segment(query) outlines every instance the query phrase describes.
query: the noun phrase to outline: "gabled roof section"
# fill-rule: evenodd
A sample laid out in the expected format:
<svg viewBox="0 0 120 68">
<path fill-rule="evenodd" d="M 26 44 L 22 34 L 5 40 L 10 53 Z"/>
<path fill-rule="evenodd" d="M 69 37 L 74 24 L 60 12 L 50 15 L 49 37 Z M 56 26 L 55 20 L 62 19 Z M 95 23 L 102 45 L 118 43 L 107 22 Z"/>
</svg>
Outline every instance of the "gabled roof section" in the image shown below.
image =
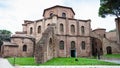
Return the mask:
<svg viewBox="0 0 120 68">
<path fill-rule="evenodd" d="M 43 15 L 44 17 L 45 12 L 46 11 L 50 9 L 58 7 L 70 9 L 73 13 L 75 16 L 75 13 L 71 7 L 69 7 L 63 6 L 57 5 L 46 9 L 44 9 Z"/>
</svg>

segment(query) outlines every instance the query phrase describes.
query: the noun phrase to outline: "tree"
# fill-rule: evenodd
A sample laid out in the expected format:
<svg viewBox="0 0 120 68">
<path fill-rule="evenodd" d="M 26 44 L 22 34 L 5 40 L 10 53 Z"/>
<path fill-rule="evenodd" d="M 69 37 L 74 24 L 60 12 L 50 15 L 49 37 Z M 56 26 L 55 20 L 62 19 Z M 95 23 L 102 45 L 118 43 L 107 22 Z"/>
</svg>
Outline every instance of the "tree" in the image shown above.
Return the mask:
<svg viewBox="0 0 120 68">
<path fill-rule="evenodd" d="M 99 12 L 99 16 L 104 18 L 108 15 L 115 15 L 118 19 L 120 15 L 120 0 L 100 0 L 100 5 Z"/>
<path fill-rule="evenodd" d="M 117 43 L 120 43 L 120 28 L 119 30 L 120 26 L 120 0 L 100 0 L 100 5 L 99 12 L 99 16 L 104 18 L 108 15 L 113 15 L 117 17 L 115 20 L 116 21 L 116 25 L 117 39 Z"/>
<path fill-rule="evenodd" d="M 5 41 L 10 41 L 10 38 L 12 33 L 10 31 L 6 30 L 0 30 L 0 40 Z"/>
</svg>

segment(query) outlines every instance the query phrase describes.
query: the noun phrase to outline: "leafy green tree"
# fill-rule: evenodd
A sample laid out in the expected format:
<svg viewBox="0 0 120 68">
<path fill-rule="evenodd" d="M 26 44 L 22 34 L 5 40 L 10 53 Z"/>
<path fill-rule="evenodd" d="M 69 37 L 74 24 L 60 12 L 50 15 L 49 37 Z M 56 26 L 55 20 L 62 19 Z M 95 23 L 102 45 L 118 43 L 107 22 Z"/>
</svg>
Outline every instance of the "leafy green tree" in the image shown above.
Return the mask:
<svg viewBox="0 0 120 68">
<path fill-rule="evenodd" d="M 0 40 L 5 41 L 10 41 L 10 38 L 12 33 L 10 31 L 6 30 L 0 30 Z"/>
<path fill-rule="evenodd" d="M 120 0 L 100 0 L 100 5 L 99 12 L 99 16 L 104 18 L 108 15 L 113 15 L 117 17 L 118 19 L 120 15 Z"/>
<path fill-rule="evenodd" d="M 120 0 L 100 0 L 99 16 L 103 18 L 104 18 L 108 15 L 112 15 L 118 17 L 114 20 L 117 22 L 118 26 L 116 28 L 118 29 L 116 30 L 118 33 L 118 37 L 116 37 L 120 39 L 120 32 L 119 27 L 120 29 L 119 23 L 120 25 L 119 21 L 120 23 Z M 117 39 L 118 43 L 120 43 L 119 39 L 118 41 Z"/>
</svg>

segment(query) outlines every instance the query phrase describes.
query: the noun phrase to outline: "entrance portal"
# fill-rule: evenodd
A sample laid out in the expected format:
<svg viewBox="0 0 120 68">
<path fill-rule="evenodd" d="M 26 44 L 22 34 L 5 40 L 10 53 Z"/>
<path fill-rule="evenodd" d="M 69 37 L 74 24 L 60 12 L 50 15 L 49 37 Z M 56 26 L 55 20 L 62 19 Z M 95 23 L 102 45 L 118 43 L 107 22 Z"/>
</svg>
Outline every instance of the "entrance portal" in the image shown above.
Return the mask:
<svg viewBox="0 0 120 68">
<path fill-rule="evenodd" d="M 112 54 L 112 49 L 109 45 L 106 49 L 107 49 L 107 54 Z"/>
<path fill-rule="evenodd" d="M 103 55 L 102 43 L 100 39 L 92 37 L 91 39 L 92 45 L 91 43 L 92 47 L 92 54 L 93 56 L 97 56 L 99 53 L 99 55 Z"/>
<path fill-rule="evenodd" d="M 76 57 L 76 51 L 75 50 L 71 50 L 71 57 Z"/>
</svg>

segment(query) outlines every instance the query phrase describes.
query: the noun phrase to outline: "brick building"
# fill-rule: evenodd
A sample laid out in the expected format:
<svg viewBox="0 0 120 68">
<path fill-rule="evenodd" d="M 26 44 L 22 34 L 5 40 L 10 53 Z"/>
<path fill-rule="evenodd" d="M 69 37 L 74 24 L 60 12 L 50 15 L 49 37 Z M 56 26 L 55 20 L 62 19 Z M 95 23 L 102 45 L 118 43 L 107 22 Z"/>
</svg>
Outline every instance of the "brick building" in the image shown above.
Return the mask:
<svg viewBox="0 0 120 68">
<path fill-rule="evenodd" d="M 108 34 L 105 29 L 101 28 L 93 30 L 91 28 L 91 21 L 90 19 L 86 20 L 76 19 L 74 18 L 75 14 L 75 13 L 71 7 L 61 6 L 57 5 L 52 7 L 51 7 L 44 10 L 43 14 L 43 18 L 38 20 L 33 21 L 27 20 L 24 21 L 24 24 L 22 24 L 23 28 L 23 31 L 21 32 L 16 32 L 16 34 L 11 37 L 11 45 L 7 46 L 6 44 L 3 44 L 2 49 L 2 55 L 3 57 L 8 56 L 13 56 L 12 54 L 7 51 L 10 51 L 12 48 L 12 52 L 16 55 L 14 56 L 35 56 L 35 59 L 37 63 L 42 63 L 47 61 L 54 57 L 87 57 L 94 56 L 98 54 L 102 54 L 101 55 L 105 54 L 120 53 L 120 46 L 114 41 L 117 41 L 116 36 L 116 34 L 114 34 L 114 40 L 109 40 L 111 36 L 110 37 L 110 33 Z"/>
</svg>

